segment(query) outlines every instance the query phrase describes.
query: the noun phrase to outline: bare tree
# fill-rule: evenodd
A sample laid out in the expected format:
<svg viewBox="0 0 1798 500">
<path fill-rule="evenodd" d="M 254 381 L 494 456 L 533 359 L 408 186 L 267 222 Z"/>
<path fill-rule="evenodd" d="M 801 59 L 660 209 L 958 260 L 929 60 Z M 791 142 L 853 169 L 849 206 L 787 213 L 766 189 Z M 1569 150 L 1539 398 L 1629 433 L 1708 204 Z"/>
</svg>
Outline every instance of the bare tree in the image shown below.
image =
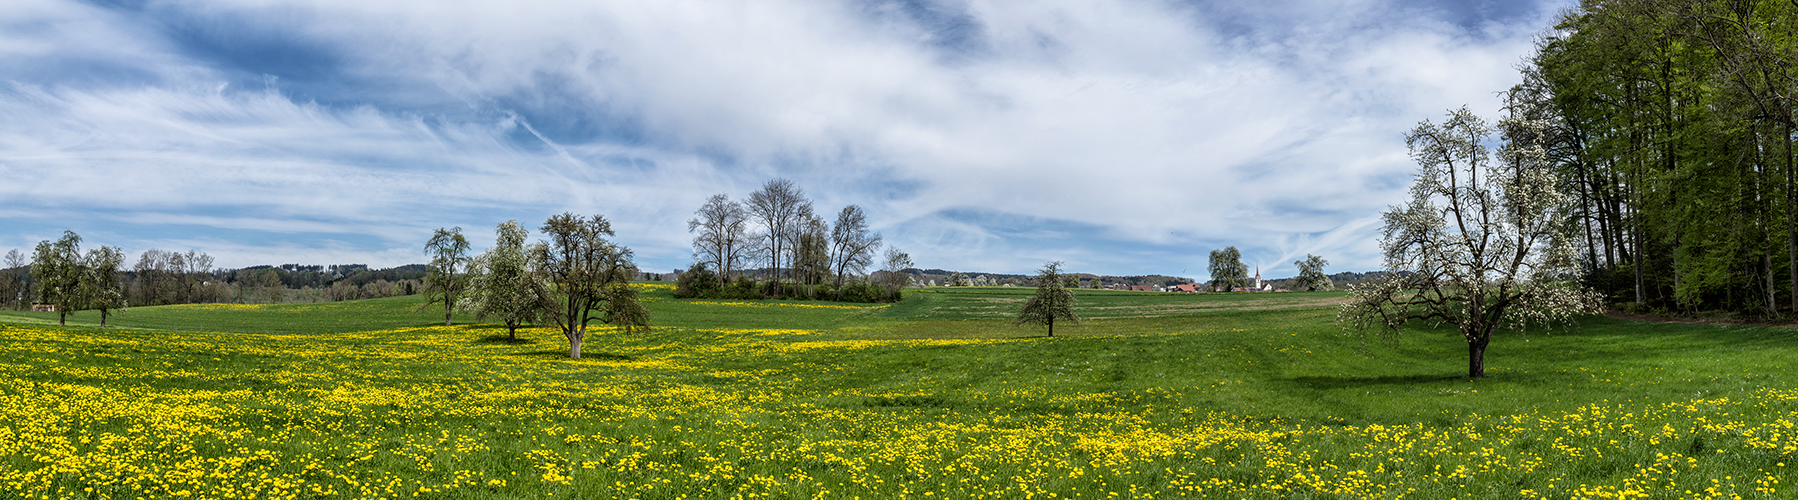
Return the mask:
<svg viewBox="0 0 1798 500">
<path fill-rule="evenodd" d="M 915 278 L 905 271 L 915 266 L 908 254 L 894 247 L 889 247 L 886 252 L 880 280 L 893 298 L 897 299 L 900 295 L 903 288 L 909 285 L 915 286 Z"/>
<path fill-rule="evenodd" d="M 444 304 L 445 326 L 451 325 L 455 303 L 465 286 L 465 278 L 462 272 L 467 260 L 468 243 L 461 233 L 461 227 L 449 229 L 438 229 L 424 247 L 426 252 L 433 256 L 429 265 L 430 271 L 425 280 L 429 287 L 431 299 L 418 307 L 422 308 L 437 303 Z"/>
<path fill-rule="evenodd" d="M 845 275 L 860 275 L 867 266 L 872 264 L 877 250 L 882 243 L 882 237 L 877 233 L 869 234 L 865 213 L 858 205 L 848 205 L 840 211 L 832 229 L 831 238 L 833 250 L 832 261 L 835 272 L 837 293 L 840 298 Z"/>
<path fill-rule="evenodd" d="M 1402 326 L 1413 319 L 1453 324 L 1459 328 L 1469 347 L 1469 377 L 1485 377 L 1483 357 L 1494 331 L 1502 325 L 1520 330 L 1531 324 L 1555 324 L 1598 309 L 1601 297 L 1571 280 L 1579 268 L 1567 222 L 1569 198 L 1557 189 L 1557 177 L 1546 161 L 1541 144 L 1546 124 L 1536 120 L 1513 118 L 1500 123 L 1506 142 L 1500 164 L 1492 164 L 1484 144 L 1491 132 L 1487 124 L 1464 107 L 1452 112 L 1441 127 L 1425 120 L 1406 136 L 1411 155 L 1419 164 L 1410 202 L 1384 213 L 1383 247 L 1389 277 L 1369 285 L 1356 287 L 1338 317 L 1339 324 L 1359 336 L 1374 328 L 1384 336 L 1396 339 Z"/>
<path fill-rule="evenodd" d="M 712 195 L 695 213 L 695 218 L 688 221 L 689 233 L 697 232 L 693 240 L 696 258 L 716 269 L 721 283 L 728 283 L 734 270 L 747 258 L 750 249 L 748 228 L 749 222 L 748 213 L 740 203 L 730 200 L 726 194 Z"/>
<path fill-rule="evenodd" d="M 16 307 L 22 306 L 25 300 L 27 278 L 27 274 L 25 266 L 29 263 L 23 253 L 16 249 L 11 249 L 4 258 L 4 273 L 0 273 L 0 280 L 4 280 L 4 283 L 0 283 L 0 293 L 5 296 L 0 302 Z"/>
<path fill-rule="evenodd" d="M 787 242 L 794 239 L 795 226 L 810 217 L 801 218 L 802 214 L 810 214 L 810 203 L 806 201 L 802 190 L 789 179 L 780 178 L 769 181 L 749 196 L 745 207 L 750 215 L 760 222 L 766 232 L 769 267 L 776 288 L 780 279 L 782 257 L 790 251 Z"/>
</svg>

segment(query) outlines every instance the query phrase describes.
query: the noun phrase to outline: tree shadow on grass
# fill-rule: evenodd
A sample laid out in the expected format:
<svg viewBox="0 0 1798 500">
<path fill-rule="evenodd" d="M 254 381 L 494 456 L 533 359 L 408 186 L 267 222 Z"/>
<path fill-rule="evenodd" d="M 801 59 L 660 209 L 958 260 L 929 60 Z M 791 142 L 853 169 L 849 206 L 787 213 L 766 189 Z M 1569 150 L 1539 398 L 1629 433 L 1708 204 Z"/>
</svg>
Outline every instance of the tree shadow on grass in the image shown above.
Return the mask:
<svg viewBox="0 0 1798 500">
<path fill-rule="evenodd" d="M 483 343 L 498 343 L 519 345 L 535 343 L 536 339 L 524 338 L 513 338 L 504 332 L 487 335 L 479 338 L 476 342 Z"/>
<path fill-rule="evenodd" d="M 1470 379 L 1464 374 L 1447 375 L 1443 374 L 1421 374 L 1417 375 L 1391 376 L 1368 376 L 1364 377 L 1350 376 L 1324 376 L 1294 377 L 1292 381 L 1310 388 L 1325 389 L 1363 388 L 1367 387 L 1393 385 L 1413 385 L 1445 382 L 1466 381 Z"/>
<path fill-rule="evenodd" d="M 598 361 L 635 361 L 637 357 L 627 355 L 599 352 L 583 352 L 579 360 Z M 566 360 L 574 360 L 568 357 L 569 352 L 565 350 L 551 350 L 528 351 L 513 353 L 511 355 L 535 358 L 556 358 Z"/>
</svg>

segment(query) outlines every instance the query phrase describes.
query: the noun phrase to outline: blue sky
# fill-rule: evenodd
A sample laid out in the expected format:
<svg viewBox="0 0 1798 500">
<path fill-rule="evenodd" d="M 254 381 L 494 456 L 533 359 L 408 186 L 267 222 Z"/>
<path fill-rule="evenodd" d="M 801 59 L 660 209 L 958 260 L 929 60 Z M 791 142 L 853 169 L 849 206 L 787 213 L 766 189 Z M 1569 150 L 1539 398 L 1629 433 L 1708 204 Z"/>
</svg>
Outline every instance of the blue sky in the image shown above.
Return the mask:
<svg viewBox="0 0 1798 500">
<path fill-rule="evenodd" d="M 1402 137 L 1414 124 L 1464 104 L 1491 118 L 1533 40 L 1571 2 L 1073 2 L 1069 1 L 443 2 L 341 0 L 208 2 L 11 0 L 0 25 L 0 253 L 76 230 L 91 245 L 205 251 L 226 267 L 287 263 L 396 265 L 424 261 L 422 245 L 434 228 L 461 226 L 478 249 L 491 244 L 494 225 L 511 218 L 533 228 L 554 212 L 603 213 L 645 269 L 666 271 L 692 262 L 686 221 L 709 194 L 743 197 L 770 178 L 786 176 L 804 188 L 822 214 L 859 203 L 888 243 L 910 253 L 919 267 L 1027 274 L 1049 259 L 1066 261 L 1068 270 L 1118 275 L 1167 274 L 1204 279 L 1208 251 L 1233 244 L 1268 277 L 1293 275 L 1292 261 L 1314 252 L 1333 262 L 1330 271 L 1378 269 L 1377 215 L 1402 199 L 1412 171 Z"/>
</svg>

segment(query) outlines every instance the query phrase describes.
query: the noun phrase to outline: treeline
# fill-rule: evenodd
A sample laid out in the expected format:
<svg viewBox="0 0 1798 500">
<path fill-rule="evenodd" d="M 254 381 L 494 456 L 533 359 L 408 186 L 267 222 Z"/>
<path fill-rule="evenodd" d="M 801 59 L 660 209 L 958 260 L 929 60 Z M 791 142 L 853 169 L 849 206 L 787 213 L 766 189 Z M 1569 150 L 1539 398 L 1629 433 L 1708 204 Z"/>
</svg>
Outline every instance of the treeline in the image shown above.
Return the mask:
<svg viewBox="0 0 1798 500">
<path fill-rule="evenodd" d="M 799 186 L 786 179 L 773 179 L 739 203 L 726 194 L 712 195 L 697 211 L 687 225 L 694 236 L 695 264 L 679 277 L 674 295 L 685 298 L 781 298 L 873 302 L 898 300 L 911 277 L 902 271 L 913 266 L 909 256 L 895 248 L 887 248 L 881 269 L 868 273 L 882 246 L 881 234 L 869 231 L 866 213 L 856 204 L 841 208 L 831 222 L 818 214 Z M 749 265 L 763 264 L 758 272 L 747 272 Z"/>
<path fill-rule="evenodd" d="M 907 273 L 912 275 L 912 286 L 918 287 L 937 286 L 1000 286 L 1033 287 L 1037 286 L 1038 275 L 967 272 L 938 269 L 907 269 Z M 1078 288 L 1098 288 L 1152 285 L 1166 287 L 1192 283 L 1192 279 L 1162 275 L 1111 276 L 1088 273 L 1062 273 L 1058 271 L 1057 276 L 1065 280 L 1071 277 L 1079 283 Z"/>
<path fill-rule="evenodd" d="M 1571 234 L 1578 241 L 1588 284 L 1626 307 L 1680 312 L 1719 311 L 1766 317 L 1790 314 L 1798 303 L 1798 173 L 1793 147 L 1798 96 L 1798 2 L 1682 1 L 1590 1 L 1564 14 L 1557 27 L 1540 38 L 1536 53 L 1521 68 L 1524 81 L 1506 94 L 1510 113 L 1550 124 L 1545 152 L 1558 171 L 1564 192 L 1578 200 Z"/>
<path fill-rule="evenodd" d="M 22 310 L 36 304 L 54 307 L 65 312 L 100 308 L 90 302 L 101 300 L 107 311 L 124 307 L 200 303 L 276 303 L 342 301 L 416 294 L 422 291 L 421 279 L 428 273 L 424 265 L 416 264 L 387 269 L 372 269 L 362 264 L 324 266 L 291 264 L 230 269 L 213 267 L 213 256 L 193 250 L 182 252 L 149 249 L 140 254 L 133 265 L 125 268 L 126 256 L 118 247 L 103 246 L 84 252 L 80 249 L 81 237 L 70 231 L 57 241 L 42 241 L 30 256 L 14 248 L 0 262 L 0 306 Z M 100 294 L 116 293 L 118 301 Z"/>
</svg>

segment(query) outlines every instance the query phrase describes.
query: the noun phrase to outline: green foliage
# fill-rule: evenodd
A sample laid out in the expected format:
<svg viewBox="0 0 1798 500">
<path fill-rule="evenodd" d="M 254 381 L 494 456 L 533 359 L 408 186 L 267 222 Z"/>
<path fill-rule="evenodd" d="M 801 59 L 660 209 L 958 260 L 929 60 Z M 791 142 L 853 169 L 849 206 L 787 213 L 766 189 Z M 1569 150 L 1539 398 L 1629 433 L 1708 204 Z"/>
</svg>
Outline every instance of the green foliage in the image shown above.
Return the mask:
<svg viewBox="0 0 1798 500">
<path fill-rule="evenodd" d="M 460 226 L 450 229 L 438 229 L 424 247 L 426 252 L 433 257 L 429 265 L 430 272 L 425 278 L 427 293 L 431 300 L 424 305 L 441 303 L 444 307 L 445 326 L 449 325 L 457 300 L 467 286 L 467 279 L 463 271 L 468 261 L 467 253 L 469 244 L 462 234 Z"/>
<path fill-rule="evenodd" d="M 42 303 L 53 305 L 58 312 L 60 322 L 64 322 L 68 313 L 84 309 L 88 305 L 82 289 L 82 283 L 87 273 L 83 267 L 79 245 L 82 238 L 72 231 L 65 231 L 63 237 L 54 242 L 42 241 L 37 245 L 33 258 L 32 271 L 37 281 L 37 295 Z"/>
<path fill-rule="evenodd" d="M 1300 272 L 1294 280 L 1292 287 L 1292 291 L 1327 291 L 1336 289 L 1328 276 L 1323 271 L 1324 267 L 1330 264 L 1321 257 L 1307 254 L 1306 259 L 1293 262 Z"/>
<path fill-rule="evenodd" d="M 1235 288 L 1246 286 L 1248 279 L 1248 266 L 1242 263 L 1240 251 L 1233 246 L 1224 249 L 1211 251 L 1209 259 L 1209 272 L 1212 278 L 1213 291 L 1230 292 Z"/>
<path fill-rule="evenodd" d="M 1587 2 L 1566 13 L 1523 70 L 1523 83 L 1507 92 L 1508 105 L 1518 117 L 1547 123 L 1545 157 L 1562 178 L 1561 191 L 1573 198 L 1571 236 L 1577 239 L 1586 282 L 1617 302 L 1633 302 L 1637 308 L 1690 312 L 1723 311 L 1749 317 L 1774 317 L 1798 304 L 1798 154 L 1793 147 L 1798 108 L 1798 29 L 1798 7 L 1789 2 Z"/>
<path fill-rule="evenodd" d="M 1047 263 L 1038 273 L 1036 291 L 1030 298 L 1026 299 L 1012 325 L 1037 324 L 1048 326 L 1048 336 L 1053 337 L 1055 321 L 1058 319 L 1078 324 L 1080 319 L 1073 311 L 1075 300 L 1073 291 L 1065 287 L 1063 276 L 1060 271 L 1061 261 Z"/>
</svg>

